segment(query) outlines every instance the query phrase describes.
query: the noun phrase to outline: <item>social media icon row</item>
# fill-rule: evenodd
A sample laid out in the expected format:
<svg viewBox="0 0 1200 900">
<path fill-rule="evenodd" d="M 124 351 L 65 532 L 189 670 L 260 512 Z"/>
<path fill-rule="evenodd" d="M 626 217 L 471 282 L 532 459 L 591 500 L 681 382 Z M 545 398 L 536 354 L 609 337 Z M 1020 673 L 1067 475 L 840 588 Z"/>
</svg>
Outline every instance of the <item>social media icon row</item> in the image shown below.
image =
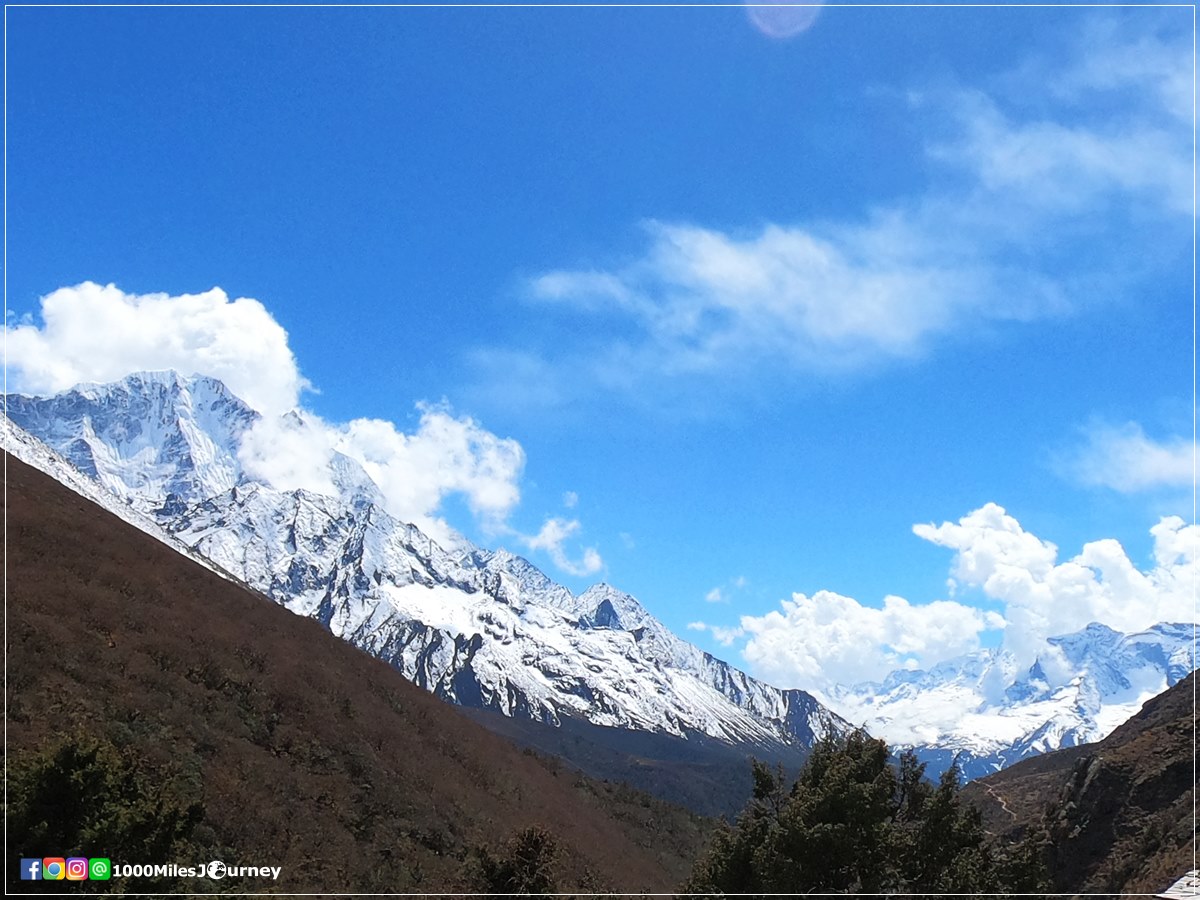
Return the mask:
<svg viewBox="0 0 1200 900">
<path fill-rule="evenodd" d="M 20 880 L 68 880 L 72 881 L 95 880 L 110 880 L 112 871 L 110 858 L 53 858 L 22 858 L 20 864 Z"/>
</svg>

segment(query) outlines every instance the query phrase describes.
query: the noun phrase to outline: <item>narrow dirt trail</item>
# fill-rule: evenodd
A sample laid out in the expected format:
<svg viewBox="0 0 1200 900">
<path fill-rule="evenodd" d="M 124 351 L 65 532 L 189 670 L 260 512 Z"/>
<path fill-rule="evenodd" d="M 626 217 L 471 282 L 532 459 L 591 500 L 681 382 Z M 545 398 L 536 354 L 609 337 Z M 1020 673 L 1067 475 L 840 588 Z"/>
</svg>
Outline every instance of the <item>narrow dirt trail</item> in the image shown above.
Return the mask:
<svg viewBox="0 0 1200 900">
<path fill-rule="evenodd" d="M 993 786 L 989 784 L 982 784 L 983 789 L 995 800 L 999 803 L 1000 807 L 1016 822 L 1018 817 L 1008 806 L 1006 800 L 996 792 Z"/>
</svg>

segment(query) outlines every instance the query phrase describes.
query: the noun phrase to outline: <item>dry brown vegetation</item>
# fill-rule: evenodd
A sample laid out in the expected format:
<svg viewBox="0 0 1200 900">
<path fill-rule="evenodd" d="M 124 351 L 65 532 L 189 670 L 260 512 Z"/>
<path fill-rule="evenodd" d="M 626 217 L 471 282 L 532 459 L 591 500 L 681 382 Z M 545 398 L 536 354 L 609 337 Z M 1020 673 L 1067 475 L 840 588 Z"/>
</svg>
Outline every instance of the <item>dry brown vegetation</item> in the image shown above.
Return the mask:
<svg viewBox="0 0 1200 900">
<path fill-rule="evenodd" d="M 193 845 L 232 855 L 230 862 L 283 866 L 278 883 L 242 883 L 240 890 L 313 891 L 439 891 L 465 888 L 480 847 L 497 853 L 523 829 L 543 828 L 557 840 L 556 875 L 564 890 L 669 891 L 684 879 L 712 823 L 616 784 L 597 782 L 503 740 L 403 679 L 397 672 L 237 584 L 221 579 L 9 456 L 6 467 L 8 711 L 8 764 L 13 772 L 70 733 L 116 748 L 144 783 L 162 783 L 182 809 L 203 809 Z M 104 855 L 105 847 L 25 847 L 26 835 L 8 834 L 8 879 L 19 856 Z"/>
<path fill-rule="evenodd" d="M 1143 710 L 1099 743 L 1066 749 L 1028 760 L 967 786 L 963 793 L 982 808 L 986 828 L 998 834 L 1017 834 L 1031 829 L 1042 830 L 1056 889 L 1067 892 L 1108 893 L 1156 893 L 1196 865 L 1196 835 L 1194 814 L 1196 735 L 1196 673 L 1144 705 Z"/>
</svg>

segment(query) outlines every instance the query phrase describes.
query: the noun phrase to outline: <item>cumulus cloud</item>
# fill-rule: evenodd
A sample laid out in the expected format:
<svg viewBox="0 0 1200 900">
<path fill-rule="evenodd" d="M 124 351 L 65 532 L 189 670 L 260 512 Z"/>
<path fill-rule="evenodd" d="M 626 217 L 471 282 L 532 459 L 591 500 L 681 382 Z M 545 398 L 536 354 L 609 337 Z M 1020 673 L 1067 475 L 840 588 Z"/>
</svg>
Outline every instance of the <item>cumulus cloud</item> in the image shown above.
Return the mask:
<svg viewBox="0 0 1200 900">
<path fill-rule="evenodd" d="M 1095 621 L 1123 631 L 1136 631 L 1162 621 L 1189 622 L 1195 619 L 1196 548 L 1200 540 L 1200 528 L 1177 517 L 1164 517 L 1150 530 L 1155 542 L 1154 567 L 1139 571 L 1116 540 L 1103 539 L 1085 544 L 1079 555 L 1060 563 L 1056 546 L 1027 532 L 1003 508 L 990 503 L 953 523 L 915 525 L 913 530 L 919 537 L 955 551 L 951 574 L 961 584 L 980 589 L 986 596 L 1003 604 L 1006 621 L 1005 644 L 1022 662 L 1030 662 L 1049 636 L 1075 631 Z"/>
<path fill-rule="evenodd" d="M 471 511 L 486 524 L 503 522 L 520 501 L 519 481 L 525 462 L 524 451 L 515 439 L 498 437 L 467 416 L 454 416 L 446 405 L 417 404 L 421 414 L 417 431 L 411 435 L 402 433 L 390 422 L 372 419 L 355 419 L 343 427 L 337 449 L 360 461 L 381 490 L 398 505 L 416 508 L 436 508 L 447 493 L 461 494 Z"/>
<path fill-rule="evenodd" d="M 742 616 L 736 627 L 715 626 L 702 622 L 689 623 L 689 629 L 707 632 L 726 647 L 740 641 L 743 657 L 755 673 L 778 684 L 825 691 L 833 685 L 879 680 L 898 668 L 925 668 L 979 648 L 984 632 L 1002 630 L 1002 647 L 1014 653 L 1020 665 L 1029 665 L 1046 647 L 1046 638 L 1076 631 L 1096 621 L 1130 633 L 1163 621 L 1194 621 L 1200 529 L 1175 516 L 1161 519 L 1150 531 L 1154 539 L 1154 565 L 1143 571 L 1133 564 L 1119 543 L 1108 538 L 1086 544 L 1078 555 L 1060 563 L 1056 546 L 1026 531 L 1002 508 L 991 502 L 954 522 L 914 525 L 915 535 L 955 552 L 950 571 L 955 585 L 979 590 L 994 610 L 943 599 L 919 604 L 888 595 L 879 609 L 833 592 L 797 593 L 767 614 Z"/>
<path fill-rule="evenodd" d="M 6 365 L 11 389 L 38 394 L 58 393 L 82 382 L 110 382 L 136 371 L 173 368 L 185 374 L 197 373 L 216 377 L 252 407 L 266 414 L 279 414 L 296 407 L 301 391 L 308 386 L 288 345 L 287 333 L 257 299 L 245 298 L 230 299 L 219 287 L 200 294 L 129 294 L 114 286 L 87 282 L 62 288 L 40 298 L 40 324 L 32 320 L 5 325 Z"/>
<path fill-rule="evenodd" d="M 446 497 L 453 494 L 462 498 L 479 523 L 492 532 L 507 530 L 506 520 L 520 502 L 520 481 L 525 462 L 524 451 L 515 439 L 497 437 L 469 416 L 456 416 L 446 405 L 417 404 L 421 416 L 415 432 L 405 433 L 388 420 L 360 419 L 333 425 L 310 413 L 298 410 L 281 417 L 264 417 L 244 436 L 239 457 L 248 474 L 286 491 L 299 488 L 335 495 L 339 489 L 338 455 L 357 461 L 378 490 L 385 508 L 397 518 L 417 525 L 445 546 L 454 546 L 461 538 L 438 514 Z"/>
<path fill-rule="evenodd" d="M 239 462 L 248 475 L 280 490 L 305 490 L 320 494 L 337 495 L 331 464 L 332 456 L 333 430 L 317 417 L 295 410 L 280 416 L 262 416 L 243 436 L 238 451 Z"/>
<path fill-rule="evenodd" d="M 603 569 L 603 561 L 597 550 L 592 547 L 584 548 L 582 558 L 576 561 L 569 558 L 564 548 L 564 542 L 578 532 L 581 526 L 578 520 L 569 520 L 553 517 L 545 522 L 537 535 L 524 537 L 523 540 L 530 549 L 546 551 L 559 569 L 575 576 L 584 576 L 593 574 Z"/>
<path fill-rule="evenodd" d="M 912 663 L 926 665 L 979 648 L 979 634 L 1004 623 L 999 617 L 956 602 L 942 600 L 924 604 L 912 604 L 898 596 L 886 596 L 882 608 L 867 607 L 852 598 L 820 590 L 811 596 L 799 593 L 781 603 L 781 608 L 761 616 L 742 616 L 738 630 L 747 637 L 742 656 L 764 677 L 778 684 L 826 687 L 832 684 L 881 679 L 892 671 Z"/>
<path fill-rule="evenodd" d="M 459 496 L 485 532 L 520 536 L 507 522 L 520 503 L 520 485 L 526 454 L 517 440 L 496 436 L 471 417 L 456 414 L 445 404 L 418 403 L 420 418 L 415 430 L 407 434 L 388 421 L 362 418 L 333 424 L 298 406 L 302 391 L 309 388 L 289 347 L 287 333 L 259 301 L 249 298 L 232 299 L 219 287 L 200 294 L 134 294 L 88 281 L 41 297 L 40 318 L 5 324 L 6 370 L 12 389 L 32 393 L 56 393 L 82 382 L 116 381 L 133 371 L 170 369 L 216 377 L 262 415 L 242 438 L 238 459 L 249 475 L 281 490 L 303 489 L 333 496 L 355 478 L 343 463 L 346 457 L 359 463 L 378 492 L 376 497 L 393 516 L 416 525 L 446 547 L 462 539 L 440 514 L 447 496 Z M 544 549 L 563 570 L 588 575 L 603 566 L 597 551 L 587 547 L 579 561 L 569 559 L 563 543 L 580 529 L 579 522 L 555 519 L 525 543 L 532 549 Z M 570 507 L 577 498 L 568 492 L 563 501 Z"/>
<path fill-rule="evenodd" d="M 1119 426 L 1099 422 L 1086 429 L 1083 445 L 1059 456 L 1056 464 L 1061 472 L 1086 486 L 1108 488 L 1125 494 L 1164 488 L 1186 489 L 1193 484 L 1195 445 L 1191 438 L 1178 436 L 1155 440 L 1146 435 L 1141 425 L 1133 421 Z"/>
</svg>

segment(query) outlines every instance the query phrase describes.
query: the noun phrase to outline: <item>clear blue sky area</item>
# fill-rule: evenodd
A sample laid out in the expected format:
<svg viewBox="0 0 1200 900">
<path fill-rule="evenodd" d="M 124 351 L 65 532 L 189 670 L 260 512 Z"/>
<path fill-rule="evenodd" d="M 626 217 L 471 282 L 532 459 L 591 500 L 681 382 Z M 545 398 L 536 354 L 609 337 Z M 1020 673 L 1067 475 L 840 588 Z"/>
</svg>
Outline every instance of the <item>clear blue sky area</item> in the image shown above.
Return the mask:
<svg viewBox="0 0 1200 900">
<path fill-rule="evenodd" d="M 134 294 L 224 291 L 258 299 L 285 329 L 302 374 L 316 387 L 301 402 L 330 423 L 371 416 L 414 429 L 417 401 L 439 401 L 522 446 L 527 458 L 511 528 L 532 535 L 548 516 L 579 520 L 566 552 L 595 548 L 604 564 L 584 577 L 561 572 L 543 551 L 513 546 L 576 590 L 602 578 L 636 595 L 671 627 L 737 663 L 739 649 L 688 623 L 728 626 L 767 614 L 795 592 L 836 591 L 874 609 L 891 593 L 918 605 L 946 597 L 955 552 L 912 534 L 914 523 L 955 521 L 992 502 L 1069 559 L 1088 541 L 1116 538 L 1139 570 L 1153 567 L 1151 529 L 1163 514 L 1193 518 L 1190 460 L 1192 428 L 1193 10 L 1189 8 L 826 8 L 800 33 L 772 36 L 741 9 L 273 9 L 7 8 L 7 305 L 10 323 L 40 316 L 39 297 L 88 280 Z M 462 499 L 450 494 L 439 511 L 468 536 L 495 547 Z M 1004 612 L 996 598 L 960 585 L 959 602 Z"/>
</svg>

